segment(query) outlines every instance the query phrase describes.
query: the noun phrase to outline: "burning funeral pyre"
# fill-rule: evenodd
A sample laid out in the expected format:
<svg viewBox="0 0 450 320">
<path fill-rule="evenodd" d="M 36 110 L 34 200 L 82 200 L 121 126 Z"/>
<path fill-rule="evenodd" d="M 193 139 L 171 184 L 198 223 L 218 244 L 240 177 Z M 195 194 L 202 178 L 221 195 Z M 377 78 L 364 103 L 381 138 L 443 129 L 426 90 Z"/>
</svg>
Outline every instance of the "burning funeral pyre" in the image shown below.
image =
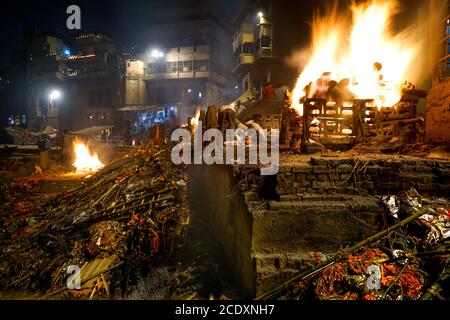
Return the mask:
<svg viewBox="0 0 450 320">
<path fill-rule="evenodd" d="M 374 0 L 359 4 L 353 3 L 351 7 L 352 19 L 334 8 L 324 16 L 315 15 L 312 25 L 312 40 L 311 57 L 298 79 L 293 94 L 293 105 L 302 116 L 303 112 L 302 101 L 306 98 L 329 98 L 335 101 L 340 98 L 347 99 L 372 99 L 378 107 L 391 107 L 400 101 L 402 94 L 402 86 L 406 79 L 414 80 L 416 68 L 412 68 L 413 62 L 419 52 L 420 46 L 415 37 L 414 30 L 408 30 L 394 35 L 391 29 L 393 16 L 399 12 L 399 3 L 395 0 Z M 352 21 L 352 26 L 348 25 L 348 20 Z"/>
<path fill-rule="evenodd" d="M 413 27 L 397 33 L 393 31 L 393 18 L 401 9 L 398 0 L 373 0 L 364 2 L 352 3 L 351 14 L 340 12 L 337 7 L 329 8 L 325 15 L 316 14 L 312 23 L 312 42 L 308 59 L 298 79 L 292 94 L 292 106 L 303 119 L 302 147 L 305 152 L 309 153 L 305 146 L 312 140 L 326 144 L 345 144 L 349 145 L 376 140 L 385 141 L 401 136 L 410 141 L 416 138 L 416 124 L 424 120 L 416 116 L 416 105 L 419 99 L 425 97 L 425 92 L 416 90 L 414 86 L 405 80 L 417 81 L 420 70 L 414 63 L 421 49 L 421 42 L 417 40 L 415 31 Z"/>
</svg>

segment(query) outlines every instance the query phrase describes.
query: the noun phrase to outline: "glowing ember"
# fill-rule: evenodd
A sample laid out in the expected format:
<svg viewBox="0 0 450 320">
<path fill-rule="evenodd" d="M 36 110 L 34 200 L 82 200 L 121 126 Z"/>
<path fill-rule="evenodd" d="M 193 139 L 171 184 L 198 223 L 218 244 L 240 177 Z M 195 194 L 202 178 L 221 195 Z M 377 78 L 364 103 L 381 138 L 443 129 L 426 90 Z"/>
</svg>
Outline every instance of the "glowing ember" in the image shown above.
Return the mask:
<svg viewBox="0 0 450 320">
<path fill-rule="evenodd" d="M 347 91 L 347 96 L 360 99 L 373 99 L 378 107 L 390 107 L 398 103 L 401 98 L 402 84 L 408 76 L 411 81 L 410 67 L 417 55 L 421 44 L 416 41 L 414 32 L 411 28 L 401 33 L 393 35 L 390 28 L 393 16 L 399 12 L 399 4 L 397 0 L 371 0 L 361 4 L 353 3 L 351 7 L 352 15 L 352 26 L 347 25 L 349 20 L 346 14 L 338 12 L 336 8 L 324 16 L 316 15 L 313 20 L 312 27 L 312 41 L 311 54 L 309 60 L 298 79 L 292 97 L 293 107 L 303 116 L 303 106 L 300 100 L 308 94 L 307 98 L 312 98 L 327 90 L 331 80 L 336 80 L 338 89 Z"/>
<path fill-rule="evenodd" d="M 76 172 L 79 173 L 95 172 L 104 167 L 104 164 L 99 160 L 98 156 L 95 152 L 91 153 L 88 148 L 87 145 L 79 141 L 74 141 L 74 148 L 76 159 L 73 164 L 76 168 Z"/>
</svg>

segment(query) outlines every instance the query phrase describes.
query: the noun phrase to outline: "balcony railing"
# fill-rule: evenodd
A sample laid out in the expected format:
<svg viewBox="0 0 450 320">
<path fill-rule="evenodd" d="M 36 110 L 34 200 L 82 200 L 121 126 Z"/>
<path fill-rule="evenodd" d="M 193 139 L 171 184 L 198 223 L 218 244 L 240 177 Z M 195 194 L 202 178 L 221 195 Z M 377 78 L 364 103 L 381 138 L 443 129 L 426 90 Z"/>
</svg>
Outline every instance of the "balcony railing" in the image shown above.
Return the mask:
<svg viewBox="0 0 450 320">
<path fill-rule="evenodd" d="M 271 57 L 273 56 L 272 47 L 260 47 L 258 51 L 258 56 L 261 57 Z"/>
</svg>

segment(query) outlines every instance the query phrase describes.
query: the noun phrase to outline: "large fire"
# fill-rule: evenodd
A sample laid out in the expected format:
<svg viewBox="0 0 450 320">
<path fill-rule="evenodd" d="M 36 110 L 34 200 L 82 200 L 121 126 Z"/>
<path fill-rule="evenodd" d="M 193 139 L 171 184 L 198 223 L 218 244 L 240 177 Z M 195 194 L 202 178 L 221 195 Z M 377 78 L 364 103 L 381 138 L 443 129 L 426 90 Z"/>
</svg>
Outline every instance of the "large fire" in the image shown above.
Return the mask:
<svg viewBox="0 0 450 320">
<path fill-rule="evenodd" d="M 411 28 L 394 35 L 392 31 L 392 19 L 399 11 L 400 7 L 397 0 L 370 0 L 361 4 L 351 3 L 352 19 L 335 8 L 325 15 L 315 14 L 312 25 L 312 44 L 309 61 L 298 78 L 292 97 L 293 107 L 303 116 L 302 98 L 312 98 L 323 92 L 327 91 L 330 80 L 336 80 L 338 89 L 340 85 L 355 98 L 362 99 L 374 99 L 377 106 L 390 107 L 398 103 L 401 98 L 402 85 L 409 75 L 411 65 L 419 51 L 420 45 L 415 38 L 415 34 Z"/>
<path fill-rule="evenodd" d="M 75 141 L 74 144 L 75 157 L 75 161 L 73 165 L 76 169 L 76 173 L 84 173 L 95 172 L 104 167 L 104 164 L 99 160 L 98 156 L 95 152 L 91 153 L 87 145 L 80 141 Z"/>
</svg>

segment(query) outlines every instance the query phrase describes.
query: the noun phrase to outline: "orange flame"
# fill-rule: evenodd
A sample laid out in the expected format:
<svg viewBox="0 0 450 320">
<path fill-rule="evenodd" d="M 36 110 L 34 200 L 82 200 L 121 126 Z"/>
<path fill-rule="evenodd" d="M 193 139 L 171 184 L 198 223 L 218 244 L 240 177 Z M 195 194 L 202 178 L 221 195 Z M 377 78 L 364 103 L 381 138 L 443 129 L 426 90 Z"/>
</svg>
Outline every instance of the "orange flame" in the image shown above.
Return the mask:
<svg viewBox="0 0 450 320">
<path fill-rule="evenodd" d="M 402 84 L 409 75 L 410 67 L 417 55 L 421 45 L 415 38 L 415 34 L 411 28 L 394 35 L 391 30 L 391 23 L 394 15 L 399 12 L 399 4 L 397 0 L 370 0 L 360 4 L 353 3 L 351 7 L 352 17 L 352 25 L 347 24 L 349 20 L 346 14 L 341 13 L 335 8 L 326 15 L 315 15 L 312 25 L 312 38 L 311 55 L 309 61 L 298 78 L 292 97 L 293 106 L 299 114 L 303 116 L 303 106 L 300 100 L 306 96 L 305 87 L 311 83 L 319 90 L 324 88 L 317 87 L 316 82 L 326 72 L 330 73 L 329 78 L 338 81 L 349 78 L 349 89 L 358 99 L 374 99 L 377 106 L 390 107 L 398 103 L 401 98 Z"/>
<path fill-rule="evenodd" d="M 195 116 L 191 118 L 191 128 L 192 126 L 194 133 L 197 128 L 199 123 L 200 113 L 201 112 L 201 108 L 197 108 Z"/>
<path fill-rule="evenodd" d="M 76 169 L 76 173 L 84 173 L 95 172 L 99 170 L 104 167 L 104 164 L 99 160 L 98 156 L 95 152 L 91 153 L 87 145 L 80 141 L 76 140 L 73 144 L 76 158 L 73 165 Z"/>
</svg>

